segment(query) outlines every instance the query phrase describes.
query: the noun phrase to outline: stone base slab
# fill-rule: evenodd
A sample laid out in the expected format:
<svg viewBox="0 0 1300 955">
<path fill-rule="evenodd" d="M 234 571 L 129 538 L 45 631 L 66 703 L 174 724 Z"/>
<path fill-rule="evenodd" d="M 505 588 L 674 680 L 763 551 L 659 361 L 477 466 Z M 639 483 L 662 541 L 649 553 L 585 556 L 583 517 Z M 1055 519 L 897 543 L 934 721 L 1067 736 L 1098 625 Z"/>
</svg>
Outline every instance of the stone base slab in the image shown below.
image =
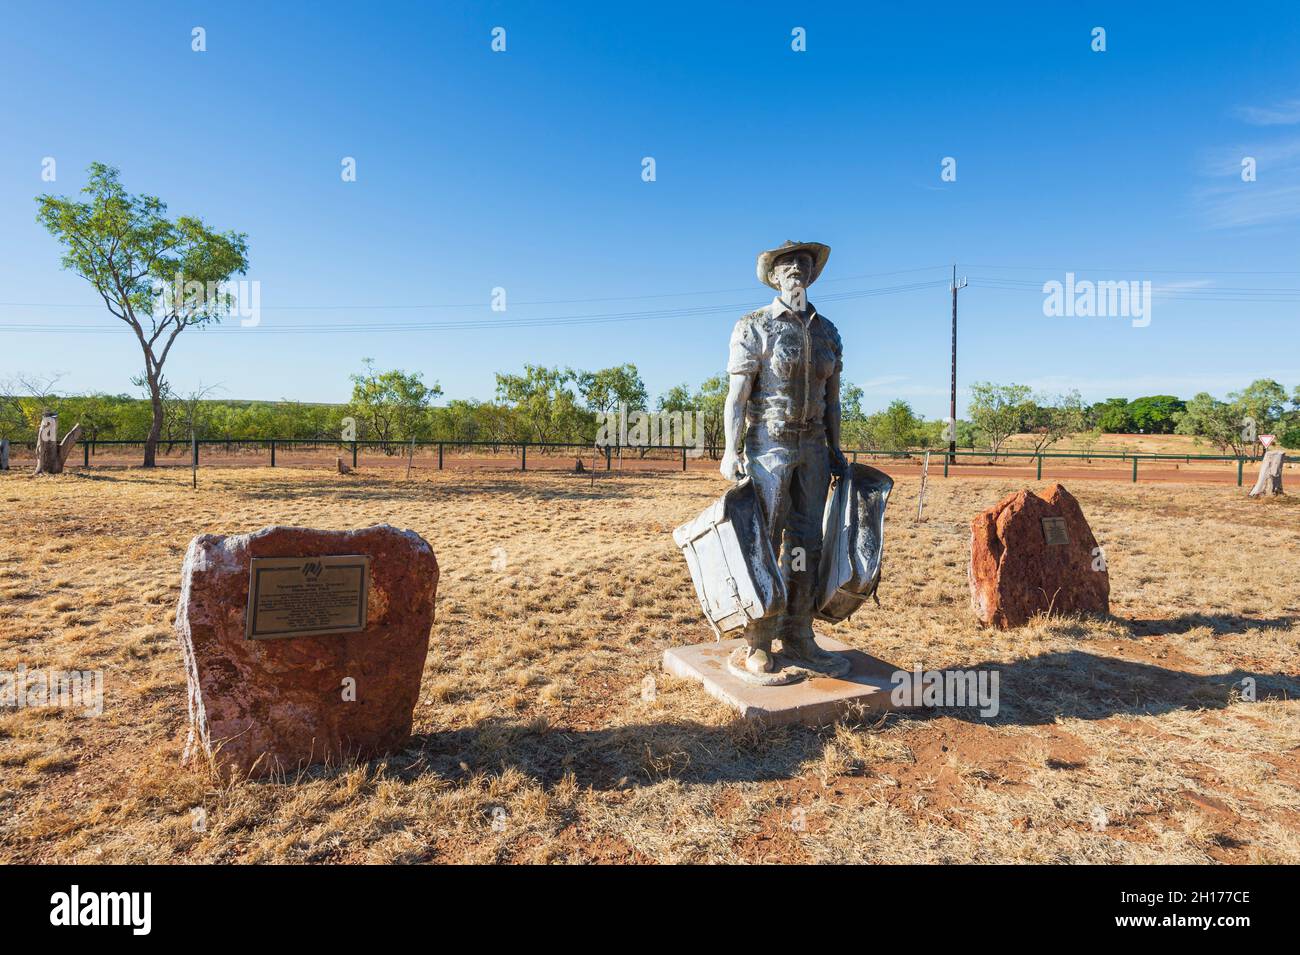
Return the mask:
<svg viewBox="0 0 1300 955">
<path fill-rule="evenodd" d="M 672 675 L 701 682 L 709 694 L 737 710 L 742 718 L 759 720 L 771 725 L 795 723 L 807 725 L 824 725 L 857 708 L 874 714 L 903 709 L 892 702 L 891 693 L 895 685 L 891 677 L 899 668 L 822 635 L 816 635 L 817 644 L 825 650 L 843 654 L 852 662 L 850 672 L 842 678 L 814 677 L 790 685 L 770 686 L 750 685 L 728 671 L 727 657 L 745 642 L 739 638 L 668 649 L 664 655 L 664 669 Z"/>
</svg>

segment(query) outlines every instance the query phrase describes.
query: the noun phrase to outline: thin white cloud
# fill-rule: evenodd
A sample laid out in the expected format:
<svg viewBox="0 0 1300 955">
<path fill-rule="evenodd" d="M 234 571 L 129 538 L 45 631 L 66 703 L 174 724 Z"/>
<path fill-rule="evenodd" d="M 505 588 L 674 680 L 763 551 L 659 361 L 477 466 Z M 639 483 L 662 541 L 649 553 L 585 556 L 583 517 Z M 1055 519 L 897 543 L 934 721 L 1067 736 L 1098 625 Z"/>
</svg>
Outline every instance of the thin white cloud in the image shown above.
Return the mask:
<svg viewBox="0 0 1300 955">
<path fill-rule="evenodd" d="M 1206 150 L 1199 161 L 1201 174 L 1214 182 L 1193 189 L 1191 198 L 1202 224 L 1212 230 L 1279 226 L 1300 220 L 1300 138 L 1289 133 L 1271 142 L 1254 141 Z M 1289 126 L 1300 124 L 1300 97 L 1268 106 L 1239 106 L 1234 111 L 1237 117 L 1255 126 Z M 1253 170 L 1254 178 L 1249 182 L 1242 178 L 1247 167 Z"/>
<path fill-rule="evenodd" d="M 1202 188 L 1194 192 L 1202 220 L 1210 229 L 1227 229 L 1287 223 L 1300 219 L 1300 184 L 1270 188 L 1257 182 Z"/>
<path fill-rule="evenodd" d="M 1300 99 L 1294 99 L 1270 107 L 1248 106 L 1240 106 L 1234 111 L 1239 118 L 1253 125 L 1269 126 L 1274 125 L 1291 125 L 1300 123 Z"/>
<path fill-rule="evenodd" d="M 1250 157 L 1256 161 L 1258 171 L 1267 175 L 1271 170 L 1285 169 L 1300 161 L 1300 137 L 1269 143 L 1240 143 L 1232 146 L 1205 151 L 1198 162 L 1200 175 L 1211 177 L 1231 177 L 1240 182 L 1243 159 Z"/>
</svg>

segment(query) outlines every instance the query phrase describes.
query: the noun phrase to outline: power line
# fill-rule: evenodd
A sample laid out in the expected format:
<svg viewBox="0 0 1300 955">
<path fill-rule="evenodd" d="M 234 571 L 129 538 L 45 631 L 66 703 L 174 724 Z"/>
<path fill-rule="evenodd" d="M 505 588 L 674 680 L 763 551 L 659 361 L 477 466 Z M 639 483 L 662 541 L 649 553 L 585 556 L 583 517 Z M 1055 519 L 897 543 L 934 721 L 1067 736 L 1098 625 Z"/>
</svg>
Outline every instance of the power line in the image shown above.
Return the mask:
<svg viewBox="0 0 1300 955">
<path fill-rule="evenodd" d="M 410 310 L 449 309 L 477 309 L 489 304 L 483 301 L 469 303 L 365 304 L 343 305 L 335 304 L 305 305 L 268 305 L 261 308 L 265 311 L 307 310 L 312 311 Z M 532 300 L 513 303 L 513 307 L 647 300 L 675 297 L 701 296 L 753 291 L 751 286 L 724 289 L 571 299 Z M 944 266 L 928 266 L 823 279 L 823 284 L 914 273 L 945 268 Z M 0 307 L 90 309 L 103 309 L 102 303 L 36 303 L 0 302 Z"/>
<path fill-rule="evenodd" d="M 1249 270 L 1161 269 L 1129 266 L 1121 268 L 1100 268 L 1073 266 L 1063 269 L 1058 266 L 1050 267 L 976 264 L 969 267 L 988 269 L 1016 271 L 1035 271 L 1062 274 L 1066 271 L 1083 272 L 1140 273 L 1191 275 L 1300 275 L 1300 270 Z"/>
<path fill-rule="evenodd" d="M 291 333 L 354 333 L 434 331 L 539 327 L 563 327 L 651 320 L 669 320 L 727 313 L 743 314 L 763 306 L 765 301 L 614 313 L 521 318 L 468 319 L 439 322 L 360 323 L 332 324 L 259 324 L 255 331 L 268 334 Z M 820 303 L 832 303 L 940 287 L 946 283 L 941 280 L 831 293 L 817 298 Z M 59 325 L 24 323 L 2 323 L 0 329 L 14 331 L 65 333 L 117 333 L 117 325 Z M 205 333 L 240 333 L 248 330 L 230 325 L 214 325 L 204 328 Z"/>
<path fill-rule="evenodd" d="M 1237 287 L 1167 288 L 1154 287 L 1151 294 L 1164 300 L 1210 303 L 1287 304 L 1300 303 L 1300 289 L 1254 289 Z M 1043 293 L 1042 282 L 1009 279 L 985 278 L 976 276 L 971 280 L 972 284 L 989 289 Z"/>
</svg>

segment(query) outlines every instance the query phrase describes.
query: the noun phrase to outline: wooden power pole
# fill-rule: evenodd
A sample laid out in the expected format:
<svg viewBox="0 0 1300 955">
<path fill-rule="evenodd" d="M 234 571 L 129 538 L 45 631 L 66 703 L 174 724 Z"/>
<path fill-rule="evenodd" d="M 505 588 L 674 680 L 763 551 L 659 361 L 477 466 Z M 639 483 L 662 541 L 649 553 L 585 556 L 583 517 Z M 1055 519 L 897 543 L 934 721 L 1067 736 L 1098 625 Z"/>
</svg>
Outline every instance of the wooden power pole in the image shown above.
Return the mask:
<svg viewBox="0 0 1300 955">
<path fill-rule="evenodd" d="M 958 290 L 967 286 L 968 282 L 964 276 L 959 285 L 957 279 L 955 262 L 952 267 L 951 291 L 952 295 L 951 373 L 948 459 L 950 464 L 955 464 L 957 407 L 957 322 Z"/>
</svg>

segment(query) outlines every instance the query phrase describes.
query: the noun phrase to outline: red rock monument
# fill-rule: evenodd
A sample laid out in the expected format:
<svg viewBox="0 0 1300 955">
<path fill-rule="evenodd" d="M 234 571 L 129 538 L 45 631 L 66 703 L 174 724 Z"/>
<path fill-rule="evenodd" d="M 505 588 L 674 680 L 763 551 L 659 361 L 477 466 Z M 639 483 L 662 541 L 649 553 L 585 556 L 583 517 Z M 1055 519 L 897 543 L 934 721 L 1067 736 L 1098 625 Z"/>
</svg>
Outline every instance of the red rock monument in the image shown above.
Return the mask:
<svg viewBox="0 0 1300 955">
<path fill-rule="evenodd" d="M 1014 493 L 972 520 L 971 554 L 969 576 L 973 610 L 983 624 L 1008 629 L 1025 625 L 1035 613 L 1109 613 L 1109 579 L 1103 554 L 1076 499 L 1061 484 L 1054 484 L 1042 498 L 1027 489 Z"/>
<path fill-rule="evenodd" d="M 398 748 L 408 739 L 428 647 L 438 575 L 436 558 L 428 543 L 414 532 L 381 525 L 353 531 L 331 531 L 294 527 L 270 527 L 246 536 L 199 535 L 191 541 L 185 558 L 176 626 L 186 665 L 189 694 L 189 734 L 183 760 L 206 762 L 222 776 L 265 776 L 351 756 L 364 758 Z"/>
</svg>

